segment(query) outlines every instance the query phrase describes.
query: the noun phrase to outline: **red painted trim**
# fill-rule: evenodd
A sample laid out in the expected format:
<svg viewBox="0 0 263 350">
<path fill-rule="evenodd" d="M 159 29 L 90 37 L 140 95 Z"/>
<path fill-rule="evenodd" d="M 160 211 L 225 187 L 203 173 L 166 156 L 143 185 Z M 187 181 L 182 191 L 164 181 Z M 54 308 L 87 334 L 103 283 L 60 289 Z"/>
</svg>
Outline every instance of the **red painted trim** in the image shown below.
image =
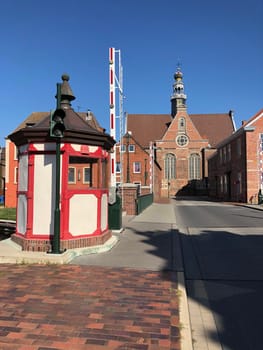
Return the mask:
<svg viewBox="0 0 263 350">
<path fill-rule="evenodd" d="M 76 151 L 73 147 L 73 146 L 69 144 L 67 147 L 63 147 L 62 151 L 67 151 L 69 155 L 74 156 L 86 156 L 90 158 L 94 158 L 98 159 L 101 158 L 105 158 L 108 156 L 108 152 L 102 149 L 102 147 L 98 146 L 81 145 L 80 150 L 81 151 Z M 95 152 L 91 150 L 94 146 L 95 147 L 97 148 Z"/>
<path fill-rule="evenodd" d="M 105 189 L 90 189 L 88 190 L 68 190 L 65 199 L 65 203 L 67 200 L 67 211 L 66 218 L 64 218 L 68 221 L 66 223 L 67 228 L 65 227 L 63 238 L 65 239 L 82 238 L 89 237 L 102 234 L 104 231 L 102 233 L 101 226 L 101 206 L 102 194 L 106 193 L 107 195 L 109 190 Z M 94 232 L 88 234 L 78 235 L 72 235 L 69 231 L 69 202 L 72 197 L 77 194 L 91 194 L 95 195 L 98 200 L 97 203 L 97 226 Z"/>
<path fill-rule="evenodd" d="M 114 116 L 111 112 L 110 119 L 110 123 L 111 125 L 110 126 L 112 130 L 114 127 Z"/>
<path fill-rule="evenodd" d="M 26 237 L 29 238 L 33 237 L 33 218 L 34 198 L 34 177 L 35 159 L 35 155 L 33 154 L 29 154 L 28 157 L 28 183 L 27 204 L 27 224 Z"/>
<path fill-rule="evenodd" d="M 101 192 L 98 197 L 97 206 L 97 229 L 101 234 L 101 196 L 102 198 L 101 194 Z"/>
<path fill-rule="evenodd" d="M 112 86 L 113 82 L 113 71 L 114 70 L 110 69 L 110 83 Z"/>
<path fill-rule="evenodd" d="M 60 224 L 61 239 L 66 239 L 67 235 L 69 231 L 69 203 L 67 190 L 68 182 L 68 172 L 69 156 L 69 152 L 72 148 L 70 144 L 65 144 L 63 148 L 65 152 L 64 152 L 62 156 L 62 160 L 61 165 L 62 163 L 61 174 L 61 192 L 60 203 L 61 207 Z"/>
<path fill-rule="evenodd" d="M 104 193 L 108 194 L 108 189 L 95 188 L 91 188 L 84 190 L 79 189 L 77 190 L 68 189 L 68 175 L 69 155 L 76 155 L 83 156 L 83 152 L 79 152 L 74 150 L 71 144 L 64 144 L 61 148 L 61 195 L 60 199 L 61 211 L 61 218 L 60 229 L 61 235 L 60 239 L 64 241 L 72 239 L 84 238 L 99 235 L 103 233 L 101 229 L 101 204 L 102 196 Z M 86 195 L 91 194 L 96 196 L 97 200 L 97 218 L 96 229 L 92 232 L 88 234 L 73 236 L 69 231 L 70 198 L 77 194 L 81 194 Z M 54 154 L 54 151 L 40 151 L 35 149 L 33 145 L 29 145 L 30 151 L 28 155 L 28 187 L 27 191 L 20 191 L 19 194 L 24 194 L 27 198 L 27 207 L 26 230 L 25 234 L 18 232 L 15 233 L 17 234 L 25 239 L 38 239 L 49 240 L 52 236 L 50 233 L 38 235 L 36 231 L 33 235 L 34 230 L 33 226 L 34 206 L 34 182 L 35 160 L 35 156 L 41 154 Z M 108 158 L 108 152 L 99 147 L 98 147 L 97 151 L 91 154 L 96 159 Z M 87 151 L 87 148 L 81 150 Z M 102 170 L 100 166 L 100 173 Z M 101 164 L 100 160 L 98 163 Z"/>
</svg>

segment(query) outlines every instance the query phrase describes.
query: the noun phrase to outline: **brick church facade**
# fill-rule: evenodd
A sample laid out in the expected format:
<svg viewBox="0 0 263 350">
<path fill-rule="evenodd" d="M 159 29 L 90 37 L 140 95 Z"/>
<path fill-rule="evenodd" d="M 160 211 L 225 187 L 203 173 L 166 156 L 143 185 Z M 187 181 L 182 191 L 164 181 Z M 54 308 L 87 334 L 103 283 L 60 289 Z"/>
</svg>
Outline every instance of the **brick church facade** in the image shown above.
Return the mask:
<svg viewBox="0 0 263 350">
<path fill-rule="evenodd" d="M 120 145 L 116 147 L 117 173 L 117 184 L 128 182 L 138 184 L 143 193 L 147 188 L 154 193 L 155 200 L 181 195 L 207 194 L 208 166 L 207 160 L 216 150 L 217 144 L 228 137 L 235 131 L 235 127 L 232 113 L 210 114 L 188 114 L 184 89 L 183 75 L 179 67 L 174 75 L 173 93 L 171 97 L 171 114 L 126 114 L 126 132 Z"/>
</svg>

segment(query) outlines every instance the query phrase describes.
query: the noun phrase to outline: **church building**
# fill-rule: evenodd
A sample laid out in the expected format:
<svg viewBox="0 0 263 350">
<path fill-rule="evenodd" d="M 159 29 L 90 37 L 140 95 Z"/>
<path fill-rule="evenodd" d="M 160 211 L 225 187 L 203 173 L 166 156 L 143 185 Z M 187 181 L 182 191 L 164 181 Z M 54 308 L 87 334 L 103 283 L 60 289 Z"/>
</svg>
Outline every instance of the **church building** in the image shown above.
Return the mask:
<svg viewBox="0 0 263 350">
<path fill-rule="evenodd" d="M 208 194 L 208 164 L 207 159 L 215 152 L 217 144 L 232 134 L 235 130 L 235 126 L 232 112 L 226 113 L 196 114 L 188 114 L 186 102 L 187 98 L 185 91 L 182 72 L 179 67 L 174 75 L 173 92 L 171 98 L 171 114 L 126 114 L 126 132 L 120 145 L 116 147 L 117 173 L 116 182 L 121 183 L 128 182 L 138 184 L 141 192 L 145 194 L 147 188 L 154 193 L 155 200 L 181 195 Z"/>
</svg>

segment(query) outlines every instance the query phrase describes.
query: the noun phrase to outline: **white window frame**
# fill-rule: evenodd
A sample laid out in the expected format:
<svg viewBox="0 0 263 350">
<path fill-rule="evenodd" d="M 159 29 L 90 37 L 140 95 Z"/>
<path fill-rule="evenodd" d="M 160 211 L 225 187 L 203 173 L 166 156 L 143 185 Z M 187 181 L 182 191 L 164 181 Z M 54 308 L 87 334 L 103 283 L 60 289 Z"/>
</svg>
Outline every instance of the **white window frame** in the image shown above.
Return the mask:
<svg viewBox="0 0 263 350">
<path fill-rule="evenodd" d="M 133 162 L 133 172 L 134 174 L 139 173 L 141 173 L 141 162 L 135 161 L 137 162 Z M 139 171 L 136 171 L 136 164 L 138 164 L 140 169 Z"/>
<path fill-rule="evenodd" d="M 68 184 L 76 184 L 76 167 L 70 167 L 72 166 L 68 167 Z M 74 181 L 69 181 L 69 170 L 72 169 L 74 170 Z"/>
<path fill-rule="evenodd" d="M 201 178 L 201 158 L 199 154 L 197 153 L 192 153 L 189 158 L 189 180 L 200 180 Z"/>
<path fill-rule="evenodd" d="M 128 152 L 130 153 L 134 153 L 135 151 L 135 145 L 133 144 L 129 144 L 128 147 Z"/>
<path fill-rule="evenodd" d="M 18 167 L 14 167 L 14 184 L 17 184 L 18 182 Z"/>
<path fill-rule="evenodd" d="M 175 179 L 176 177 L 176 158 L 174 154 L 172 153 L 168 153 L 165 155 L 164 166 L 165 172 L 164 176 L 166 180 Z"/>
<path fill-rule="evenodd" d="M 14 145 L 14 160 L 18 160 L 18 149 L 16 145 Z"/>
<path fill-rule="evenodd" d="M 88 181 L 85 180 L 85 169 L 89 169 L 89 173 L 90 171 L 89 175 L 91 179 L 91 167 L 83 167 L 83 184 L 90 184 L 91 181 L 90 180 Z"/>
<path fill-rule="evenodd" d="M 121 173 L 121 162 L 120 161 L 116 161 L 116 173 L 119 173 L 117 174 Z M 119 165 L 119 170 L 117 169 L 117 165 Z"/>
</svg>

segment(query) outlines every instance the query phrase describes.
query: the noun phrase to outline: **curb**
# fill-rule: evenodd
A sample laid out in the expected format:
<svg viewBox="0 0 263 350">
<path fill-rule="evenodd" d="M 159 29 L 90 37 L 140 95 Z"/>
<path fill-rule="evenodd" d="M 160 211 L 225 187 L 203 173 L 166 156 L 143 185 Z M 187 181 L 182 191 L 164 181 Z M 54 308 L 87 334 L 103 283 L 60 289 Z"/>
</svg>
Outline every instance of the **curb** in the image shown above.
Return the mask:
<svg viewBox="0 0 263 350">
<path fill-rule="evenodd" d="M 192 335 L 191 327 L 190 314 L 187 297 L 185 282 L 184 270 L 182 250 L 181 241 L 178 233 L 178 229 L 174 223 L 172 226 L 172 249 L 174 253 L 173 258 L 173 263 L 172 261 L 173 268 L 176 272 L 177 277 L 179 304 L 179 316 L 180 328 L 181 350 L 193 350 Z"/>
<path fill-rule="evenodd" d="M 112 249 L 116 245 L 119 240 L 119 238 L 113 235 L 109 240 L 102 245 L 95 246 L 68 250 L 61 254 L 51 254 L 47 253 L 22 251 L 20 246 L 13 242 L 10 238 L 6 240 L 0 242 L 1 247 L 3 252 L 7 253 L 0 255 L 0 263 L 19 264 L 66 264 L 76 257 L 82 255 L 94 254 L 106 252 Z"/>
<path fill-rule="evenodd" d="M 180 330 L 181 340 L 181 350 L 193 350 L 192 337 L 191 328 L 190 317 L 186 292 L 185 283 L 184 272 L 179 271 L 181 272 L 177 272 L 178 285 L 179 305 L 179 318 L 181 326 L 182 326 Z"/>
</svg>

